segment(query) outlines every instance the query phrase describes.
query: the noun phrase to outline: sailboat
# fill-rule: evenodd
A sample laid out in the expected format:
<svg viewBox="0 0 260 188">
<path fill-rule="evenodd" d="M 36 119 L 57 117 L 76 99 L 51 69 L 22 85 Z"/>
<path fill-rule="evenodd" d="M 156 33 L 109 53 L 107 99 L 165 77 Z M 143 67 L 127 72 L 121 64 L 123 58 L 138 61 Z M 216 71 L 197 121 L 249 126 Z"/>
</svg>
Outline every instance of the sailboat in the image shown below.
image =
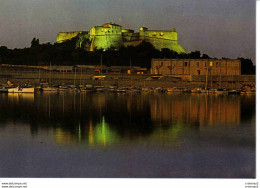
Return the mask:
<svg viewBox="0 0 260 188">
<path fill-rule="evenodd" d="M 13 85 L 15 84 L 13 84 L 9 81 L 7 81 L 7 85 L 3 86 L 0 88 L 0 92 L 8 92 L 8 89 L 15 88 L 17 87 Z"/>
<path fill-rule="evenodd" d="M 101 54 L 100 65 L 100 74 L 99 78 L 100 80 L 100 86 L 94 86 L 94 90 L 97 92 L 104 92 L 106 90 L 105 86 L 102 85 L 102 81 L 104 77 L 105 79 L 105 76 L 102 76 L 102 56 Z"/>
<path fill-rule="evenodd" d="M 222 89 L 222 79 L 221 81 L 222 76 L 221 71 L 221 67 L 220 70 L 220 88 L 215 91 L 216 94 L 228 94 L 228 91 L 226 89 Z"/>
<path fill-rule="evenodd" d="M 230 90 L 228 90 L 228 94 L 240 94 L 240 91 L 239 91 L 235 89 L 234 88 L 234 83 L 233 74 L 232 76 L 232 89 Z"/>
<path fill-rule="evenodd" d="M 45 85 L 41 87 L 41 90 L 44 91 L 58 91 L 58 87 L 54 87 L 49 85 Z M 52 79 L 51 70 L 51 62 L 50 65 L 50 85 L 51 83 L 51 77 Z"/>
</svg>

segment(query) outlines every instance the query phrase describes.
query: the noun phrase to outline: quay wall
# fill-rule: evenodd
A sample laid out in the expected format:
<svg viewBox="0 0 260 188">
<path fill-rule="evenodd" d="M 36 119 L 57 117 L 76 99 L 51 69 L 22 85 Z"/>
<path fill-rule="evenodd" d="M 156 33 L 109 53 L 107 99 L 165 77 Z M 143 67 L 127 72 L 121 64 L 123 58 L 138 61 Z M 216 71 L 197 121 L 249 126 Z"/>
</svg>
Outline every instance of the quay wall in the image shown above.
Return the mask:
<svg viewBox="0 0 260 188">
<path fill-rule="evenodd" d="M 117 84 L 120 86 L 125 86 L 148 87 L 162 87 L 166 88 L 175 87 L 185 87 L 189 89 L 193 88 L 198 87 L 204 88 L 206 84 L 206 76 L 204 75 L 183 76 L 173 77 L 163 77 L 159 79 L 150 78 L 155 75 L 143 74 L 138 75 L 136 74 L 116 74 L 112 73 L 108 74 L 101 74 L 107 77 L 103 80 L 93 80 L 92 77 L 95 76 L 100 76 L 100 74 L 92 74 L 81 72 L 83 73 L 77 72 L 76 74 L 73 72 L 52 72 L 41 70 L 43 71 L 0 71 L 0 84 L 6 84 L 8 80 L 15 84 L 28 84 L 39 85 L 40 83 L 61 84 L 68 85 L 73 84 L 80 85 L 84 84 L 99 85 L 110 85 Z M 231 76 L 217 76 L 207 77 L 207 88 L 216 88 L 239 89 L 245 87 L 255 88 L 255 75 L 235 75 Z"/>
</svg>

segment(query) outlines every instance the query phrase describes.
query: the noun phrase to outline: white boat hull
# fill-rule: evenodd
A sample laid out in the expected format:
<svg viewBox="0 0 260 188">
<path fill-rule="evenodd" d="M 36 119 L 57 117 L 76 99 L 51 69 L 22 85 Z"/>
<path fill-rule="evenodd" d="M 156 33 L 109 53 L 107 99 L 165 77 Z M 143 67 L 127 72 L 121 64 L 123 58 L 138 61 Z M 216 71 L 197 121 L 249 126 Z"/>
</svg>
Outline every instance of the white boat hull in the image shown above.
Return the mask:
<svg viewBox="0 0 260 188">
<path fill-rule="evenodd" d="M 34 93 L 34 88 L 23 88 L 15 87 L 17 88 L 12 88 L 8 89 L 8 93 Z"/>
</svg>

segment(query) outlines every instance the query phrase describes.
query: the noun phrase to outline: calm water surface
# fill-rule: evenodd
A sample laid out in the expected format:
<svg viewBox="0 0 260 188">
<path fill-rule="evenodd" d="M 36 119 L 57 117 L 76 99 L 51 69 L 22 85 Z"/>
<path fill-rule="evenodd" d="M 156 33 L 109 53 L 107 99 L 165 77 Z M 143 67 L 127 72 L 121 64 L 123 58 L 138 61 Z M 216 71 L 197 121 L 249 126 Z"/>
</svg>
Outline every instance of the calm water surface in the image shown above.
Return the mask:
<svg viewBox="0 0 260 188">
<path fill-rule="evenodd" d="M 0 94 L 0 177 L 119 177 L 200 178 L 255 178 L 255 96 L 181 94 L 124 94 L 102 93 L 84 93 L 78 94 L 66 92 L 62 93 L 12 94 Z"/>
</svg>

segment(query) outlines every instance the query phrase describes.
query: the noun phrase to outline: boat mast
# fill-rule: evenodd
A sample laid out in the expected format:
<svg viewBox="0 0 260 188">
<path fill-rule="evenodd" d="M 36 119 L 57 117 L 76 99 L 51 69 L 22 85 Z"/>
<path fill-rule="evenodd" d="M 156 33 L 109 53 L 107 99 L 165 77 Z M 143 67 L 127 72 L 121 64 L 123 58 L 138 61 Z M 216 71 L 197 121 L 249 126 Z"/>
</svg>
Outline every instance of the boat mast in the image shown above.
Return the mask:
<svg viewBox="0 0 260 188">
<path fill-rule="evenodd" d="M 80 86 L 81 84 L 82 72 L 82 66 L 81 66 L 80 79 Z"/>
<path fill-rule="evenodd" d="M 74 79 L 74 86 L 77 86 L 75 85 L 76 83 L 75 84 L 76 78 L 76 67 L 73 69 L 75 70 Z"/>
<path fill-rule="evenodd" d="M 206 76 L 205 87 L 205 91 L 207 88 L 207 81 L 208 83 L 207 77 L 208 71 L 208 67 L 204 68 L 206 69 Z"/>
<path fill-rule="evenodd" d="M 102 84 L 102 53 L 101 55 L 100 63 L 101 65 L 100 72 L 101 76 L 100 81 L 101 79 L 101 86 Z"/>
<path fill-rule="evenodd" d="M 130 72 L 131 84 L 131 88 L 132 86 L 132 73 L 131 70 L 132 72 L 131 65 L 131 56 L 130 58 Z"/>
<path fill-rule="evenodd" d="M 51 61 L 50 64 L 50 86 L 51 84 L 51 78 L 52 80 L 51 75 Z"/>
<path fill-rule="evenodd" d="M 231 75 L 232 79 L 232 89 L 234 89 L 233 78 L 233 74 Z"/>
<path fill-rule="evenodd" d="M 220 66 L 220 89 L 222 89 L 221 74 L 221 63 Z"/>
</svg>

